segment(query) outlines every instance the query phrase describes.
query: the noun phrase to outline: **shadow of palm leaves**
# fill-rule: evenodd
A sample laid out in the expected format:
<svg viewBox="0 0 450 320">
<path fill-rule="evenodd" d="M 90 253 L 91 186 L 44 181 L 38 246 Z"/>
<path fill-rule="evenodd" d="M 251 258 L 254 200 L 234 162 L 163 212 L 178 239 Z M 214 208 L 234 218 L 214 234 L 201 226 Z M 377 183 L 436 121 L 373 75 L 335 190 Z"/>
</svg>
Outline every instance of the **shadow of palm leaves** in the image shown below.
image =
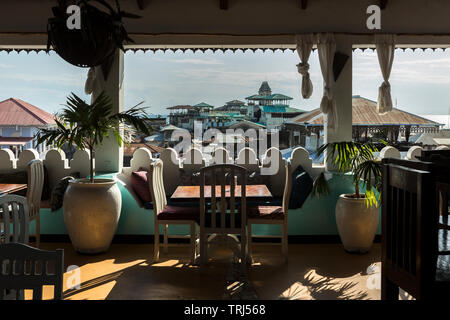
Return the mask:
<svg viewBox="0 0 450 320">
<path fill-rule="evenodd" d="M 317 300 L 359 300 L 366 299 L 368 296 L 366 292 L 359 290 L 360 291 L 354 289 L 357 283 L 353 282 L 340 283 L 333 278 L 327 277 L 323 277 L 316 280 L 311 270 L 304 278 L 304 280 L 298 282 L 304 287 L 298 286 L 292 286 L 281 299 L 284 300 L 292 300 L 310 298 Z"/>
<path fill-rule="evenodd" d="M 80 288 L 78 289 L 72 289 L 66 290 L 63 294 L 63 299 L 66 299 L 72 296 L 81 292 L 89 290 L 93 288 L 97 287 L 115 280 L 120 277 L 123 273 L 123 271 L 118 271 L 90 280 L 86 281 L 80 284 Z"/>
</svg>

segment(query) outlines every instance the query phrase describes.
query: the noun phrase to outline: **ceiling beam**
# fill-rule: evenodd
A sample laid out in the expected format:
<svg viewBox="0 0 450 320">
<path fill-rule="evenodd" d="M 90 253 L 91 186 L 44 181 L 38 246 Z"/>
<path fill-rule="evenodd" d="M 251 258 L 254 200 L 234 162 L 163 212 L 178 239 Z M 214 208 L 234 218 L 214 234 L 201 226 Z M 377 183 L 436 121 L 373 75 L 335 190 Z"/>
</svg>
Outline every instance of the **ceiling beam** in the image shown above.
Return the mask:
<svg viewBox="0 0 450 320">
<path fill-rule="evenodd" d="M 228 10 L 228 0 L 219 0 L 219 5 L 221 10 Z"/>
<path fill-rule="evenodd" d="M 137 0 L 137 4 L 139 9 L 142 10 L 143 10 L 147 7 L 148 3 L 148 1 L 144 0 Z"/>
<path fill-rule="evenodd" d="M 380 0 L 380 5 L 379 5 L 381 10 L 384 10 L 386 8 L 388 1 L 389 0 Z"/>
<path fill-rule="evenodd" d="M 299 6 L 299 8 L 300 6 L 302 10 L 306 10 L 308 5 L 308 0 L 298 0 Z"/>
</svg>

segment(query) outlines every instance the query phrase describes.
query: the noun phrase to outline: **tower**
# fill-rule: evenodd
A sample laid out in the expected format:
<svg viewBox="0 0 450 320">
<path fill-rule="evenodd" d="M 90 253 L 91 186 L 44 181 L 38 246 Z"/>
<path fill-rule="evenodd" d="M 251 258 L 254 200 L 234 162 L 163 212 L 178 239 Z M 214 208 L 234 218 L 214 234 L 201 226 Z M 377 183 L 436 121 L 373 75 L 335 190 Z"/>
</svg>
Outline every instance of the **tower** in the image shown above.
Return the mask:
<svg viewBox="0 0 450 320">
<path fill-rule="evenodd" d="M 267 81 L 263 81 L 259 89 L 259 92 L 258 92 L 260 96 L 268 96 L 272 94 L 272 92 L 270 86 L 269 86 Z"/>
</svg>

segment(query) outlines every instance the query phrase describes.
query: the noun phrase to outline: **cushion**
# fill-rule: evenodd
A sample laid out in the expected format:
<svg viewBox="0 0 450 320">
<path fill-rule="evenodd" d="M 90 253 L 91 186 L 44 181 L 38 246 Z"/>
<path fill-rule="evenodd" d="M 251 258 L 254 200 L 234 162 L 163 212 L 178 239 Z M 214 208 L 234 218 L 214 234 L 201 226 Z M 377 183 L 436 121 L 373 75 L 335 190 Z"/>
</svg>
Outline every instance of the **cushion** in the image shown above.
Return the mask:
<svg viewBox="0 0 450 320">
<path fill-rule="evenodd" d="M 268 219 L 281 220 L 284 218 L 284 214 L 283 209 L 281 206 L 253 206 L 248 208 L 248 218 L 257 218 Z"/>
<path fill-rule="evenodd" d="M 166 205 L 162 211 L 158 214 L 158 219 L 163 220 L 188 220 L 199 221 L 199 217 L 200 215 L 198 206 L 196 207 L 181 207 L 170 205 Z"/>
<path fill-rule="evenodd" d="M 153 201 L 152 200 L 149 186 L 148 175 L 149 174 L 147 170 L 143 168 L 139 168 L 138 171 L 132 172 L 132 174 L 130 180 L 131 185 L 134 191 L 140 199 L 144 203 Z"/>
<path fill-rule="evenodd" d="M 289 204 L 289 209 L 296 209 L 301 208 L 311 192 L 313 187 L 313 180 L 309 173 L 305 171 L 300 164 L 292 174 L 292 187 Z"/>
<path fill-rule="evenodd" d="M 69 184 L 69 181 L 76 179 L 72 176 L 68 176 L 63 178 L 56 184 L 52 190 L 50 198 L 50 205 L 51 211 L 55 211 L 61 208 L 63 204 L 63 202 L 64 194 Z"/>
</svg>

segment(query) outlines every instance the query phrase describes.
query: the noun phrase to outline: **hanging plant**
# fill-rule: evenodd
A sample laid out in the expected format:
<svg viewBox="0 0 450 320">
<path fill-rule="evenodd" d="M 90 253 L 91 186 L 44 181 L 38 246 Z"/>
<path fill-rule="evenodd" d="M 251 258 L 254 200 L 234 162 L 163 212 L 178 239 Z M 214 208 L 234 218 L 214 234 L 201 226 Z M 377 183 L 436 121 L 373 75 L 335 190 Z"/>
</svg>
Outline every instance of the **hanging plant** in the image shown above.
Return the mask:
<svg viewBox="0 0 450 320">
<path fill-rule="evenodd" d="M 47 31 L 48 35 L 47 52 L 52 48 L 66 61 L 73 65 L 80 67 L 91 67 L 109 65 L 116 49 L 124 50 L 123 44 L 135 42 L 128 36 L 123 24 L 122 18 L 141 18 L 139 16 L 121 11 L 119 1 L 116 0 L 116 10 L 103 0 L 82 0 L 76 1 L 58 0 L 59 5 L 52 8 L 54 17 L 48 19 Z M 80 28 L 68 29 L 67 22 L 71 15 L 66 12 L 69 5 L 77 5 L 80 9 Z M 107 11 L 101 10 L 90 3 L 97 3 Z"/>
</svg>

